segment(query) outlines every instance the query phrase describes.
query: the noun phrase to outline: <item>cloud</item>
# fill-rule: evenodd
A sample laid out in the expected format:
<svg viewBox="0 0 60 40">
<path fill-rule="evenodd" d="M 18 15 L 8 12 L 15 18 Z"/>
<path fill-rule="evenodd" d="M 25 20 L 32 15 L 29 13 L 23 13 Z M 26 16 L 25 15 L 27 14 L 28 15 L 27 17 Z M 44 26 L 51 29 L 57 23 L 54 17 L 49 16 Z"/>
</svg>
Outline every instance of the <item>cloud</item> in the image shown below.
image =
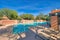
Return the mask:
<svg viewBox="0 0 60 40">
<path fill-rule="evenodd" d="M 32 13 L 38 14 L 36 13 L 42 12 L 46 13 L 52 10 L 52 9 L 59 8 L 60 8 L 59 3 L 60 5 L 60 1 L 54 0 L 56 1 L 52 0 L 54 1 L 50 0 L 51 1 L 45 0 L 0 0 L 0 6 L 1 4 L 0 8 L 7 8 L 15 10 L 19 12 L 21 13 L 19 14 L 25 13 L 29 13 L 34 14 Z M 54 2 L 54 3 L 53 4 L 53 2 Z"/>
<path fill-rule="evenodd" d="M 33 14 L 31 15 L 37 16 L 39 13 L 40 12 L 36 13 L 30 13 L 22 12 L 18 12 L 18 15 L 25 14 Z"/>
<path fill-rule="evenodd" d="M 3 3 L 1 3 L 3 7 L 4 5 L 4 8 L 9 8 L 17 10 L 17 11 L 21 9 L 26 10 L 32 10 L 30 11 L 35 10 L 39 10 L 43 8 L 39 8 L 35 6 L 38 6 L 39 2 L 37 3 L 36 1 L 38 0 L 19 0 L 21 1 L 17 0 L 13 1 L 11 0 L 7 0 L 5 1 L 0 1 Z M 21 6 L 21 4 L 22 4 L 22 5 Z M 27 4 L 27 5 L 26 6 L 26 4 Z"/>
<path fill-rule="evenodd" d="M 39 7 L 35 7 L 38 6 L 37 3 L 34 4 L 22 6 L 12 7 L 17 10 L 23 9 L 26 10 L 40 10 L 44 8 Z"/>
<path fill-rule="evenodd" d="M 22 7 L 17 7 L 16 10 L 23 9 L 25 9 L 28 10 L 26 9 L 31 10 L 39 10 L 43 8 L 40 8 L 32 6 L 24 6 Z"/>
</svg>

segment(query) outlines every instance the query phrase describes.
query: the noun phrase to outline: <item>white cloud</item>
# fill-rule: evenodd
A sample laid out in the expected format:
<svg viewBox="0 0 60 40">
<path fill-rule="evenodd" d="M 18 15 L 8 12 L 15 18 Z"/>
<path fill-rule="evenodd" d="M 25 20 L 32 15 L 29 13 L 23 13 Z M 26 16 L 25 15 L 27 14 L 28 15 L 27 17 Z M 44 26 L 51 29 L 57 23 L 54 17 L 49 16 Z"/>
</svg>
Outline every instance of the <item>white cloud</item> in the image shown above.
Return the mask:
<svg viewBox="0 0 60 40">
<path fill-rule="evenodd" d="M 39 10 L 43 8 L 39 8 L 35 6 L 38 6 L 38 3 L 33 3 L 35 4 L 31 4 L 23 6 L 19 6 L 13 7 L 15 6 L 9 6 L 9 7 L 14 9 L 17 10 L 23 9 L 28 10 Z"/>
<path fill-rule="evenodd" d="M 31 14 L 35 16 L 36 16 L 41 12 L 32 13 L 20 12 L 18 12 L 18 15 L 25 14 Z"/>
</svg>

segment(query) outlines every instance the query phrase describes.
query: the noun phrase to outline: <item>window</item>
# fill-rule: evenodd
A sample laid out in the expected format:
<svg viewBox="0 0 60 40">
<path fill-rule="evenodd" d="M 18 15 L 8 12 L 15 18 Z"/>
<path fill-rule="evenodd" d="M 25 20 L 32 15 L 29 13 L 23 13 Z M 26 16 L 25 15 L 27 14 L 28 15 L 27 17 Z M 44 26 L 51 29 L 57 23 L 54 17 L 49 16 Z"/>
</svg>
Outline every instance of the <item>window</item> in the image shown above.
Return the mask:
<svg viewBox="0 0 60 40">
<path fill-rule="evenodd" d="M 59 13 L 55 13 L 55 16 L 59 15 L 57 14 Z"/>
<path fill-rule="evenodd" d="M 58 12 L 58 17 L 60 17 L 60 12 Z"/>
<path fill-rule="evenodd" d="M 49 14 L 49 16 L 55 16 L 55 14 Z"/>
<path fill-rule="evenodd" d="M 60 16 L 60 13 L 52 13 L 54 14 L 49 14 L 49 16 Z"/>
</svg>

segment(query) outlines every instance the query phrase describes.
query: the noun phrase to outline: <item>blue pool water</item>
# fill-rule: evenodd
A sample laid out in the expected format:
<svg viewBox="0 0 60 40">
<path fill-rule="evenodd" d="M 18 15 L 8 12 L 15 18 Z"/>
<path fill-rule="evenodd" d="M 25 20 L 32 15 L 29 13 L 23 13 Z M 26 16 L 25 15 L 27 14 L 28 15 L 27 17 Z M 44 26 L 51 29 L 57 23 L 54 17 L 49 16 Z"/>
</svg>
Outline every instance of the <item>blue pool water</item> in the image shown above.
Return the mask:
<svg viewBox="0 0 60 40">
<path fill-rule="evenodd" d="M 35 22 L 31 24 L 20 24 L 14 25 L 13 30 L 13 34 L 16 34 L 24 32 L 29 30 L 29 27 L 35 27 L 40 26 L 44 26 L 48 27 L 47 23 L 49 22 Z"/>
</svg>

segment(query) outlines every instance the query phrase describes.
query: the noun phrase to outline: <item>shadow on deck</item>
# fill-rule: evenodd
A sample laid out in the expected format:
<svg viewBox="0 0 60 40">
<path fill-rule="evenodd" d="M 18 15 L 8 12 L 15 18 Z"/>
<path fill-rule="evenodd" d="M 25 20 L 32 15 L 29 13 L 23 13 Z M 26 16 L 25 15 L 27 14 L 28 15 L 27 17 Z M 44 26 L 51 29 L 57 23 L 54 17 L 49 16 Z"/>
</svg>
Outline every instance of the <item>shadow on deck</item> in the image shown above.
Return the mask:
<svg viewBox="0 0 60 40">
<path fill-rule="evenodd" d="M 26 37 L 21 39 L 21 38 L 17 40 L 44 40 L 40 38 L 36 39 L 35 37 L 36 35 L 33 31 L 29 30 L 30 31 L 24 32 L 26 33 Z"/>
</svg>

